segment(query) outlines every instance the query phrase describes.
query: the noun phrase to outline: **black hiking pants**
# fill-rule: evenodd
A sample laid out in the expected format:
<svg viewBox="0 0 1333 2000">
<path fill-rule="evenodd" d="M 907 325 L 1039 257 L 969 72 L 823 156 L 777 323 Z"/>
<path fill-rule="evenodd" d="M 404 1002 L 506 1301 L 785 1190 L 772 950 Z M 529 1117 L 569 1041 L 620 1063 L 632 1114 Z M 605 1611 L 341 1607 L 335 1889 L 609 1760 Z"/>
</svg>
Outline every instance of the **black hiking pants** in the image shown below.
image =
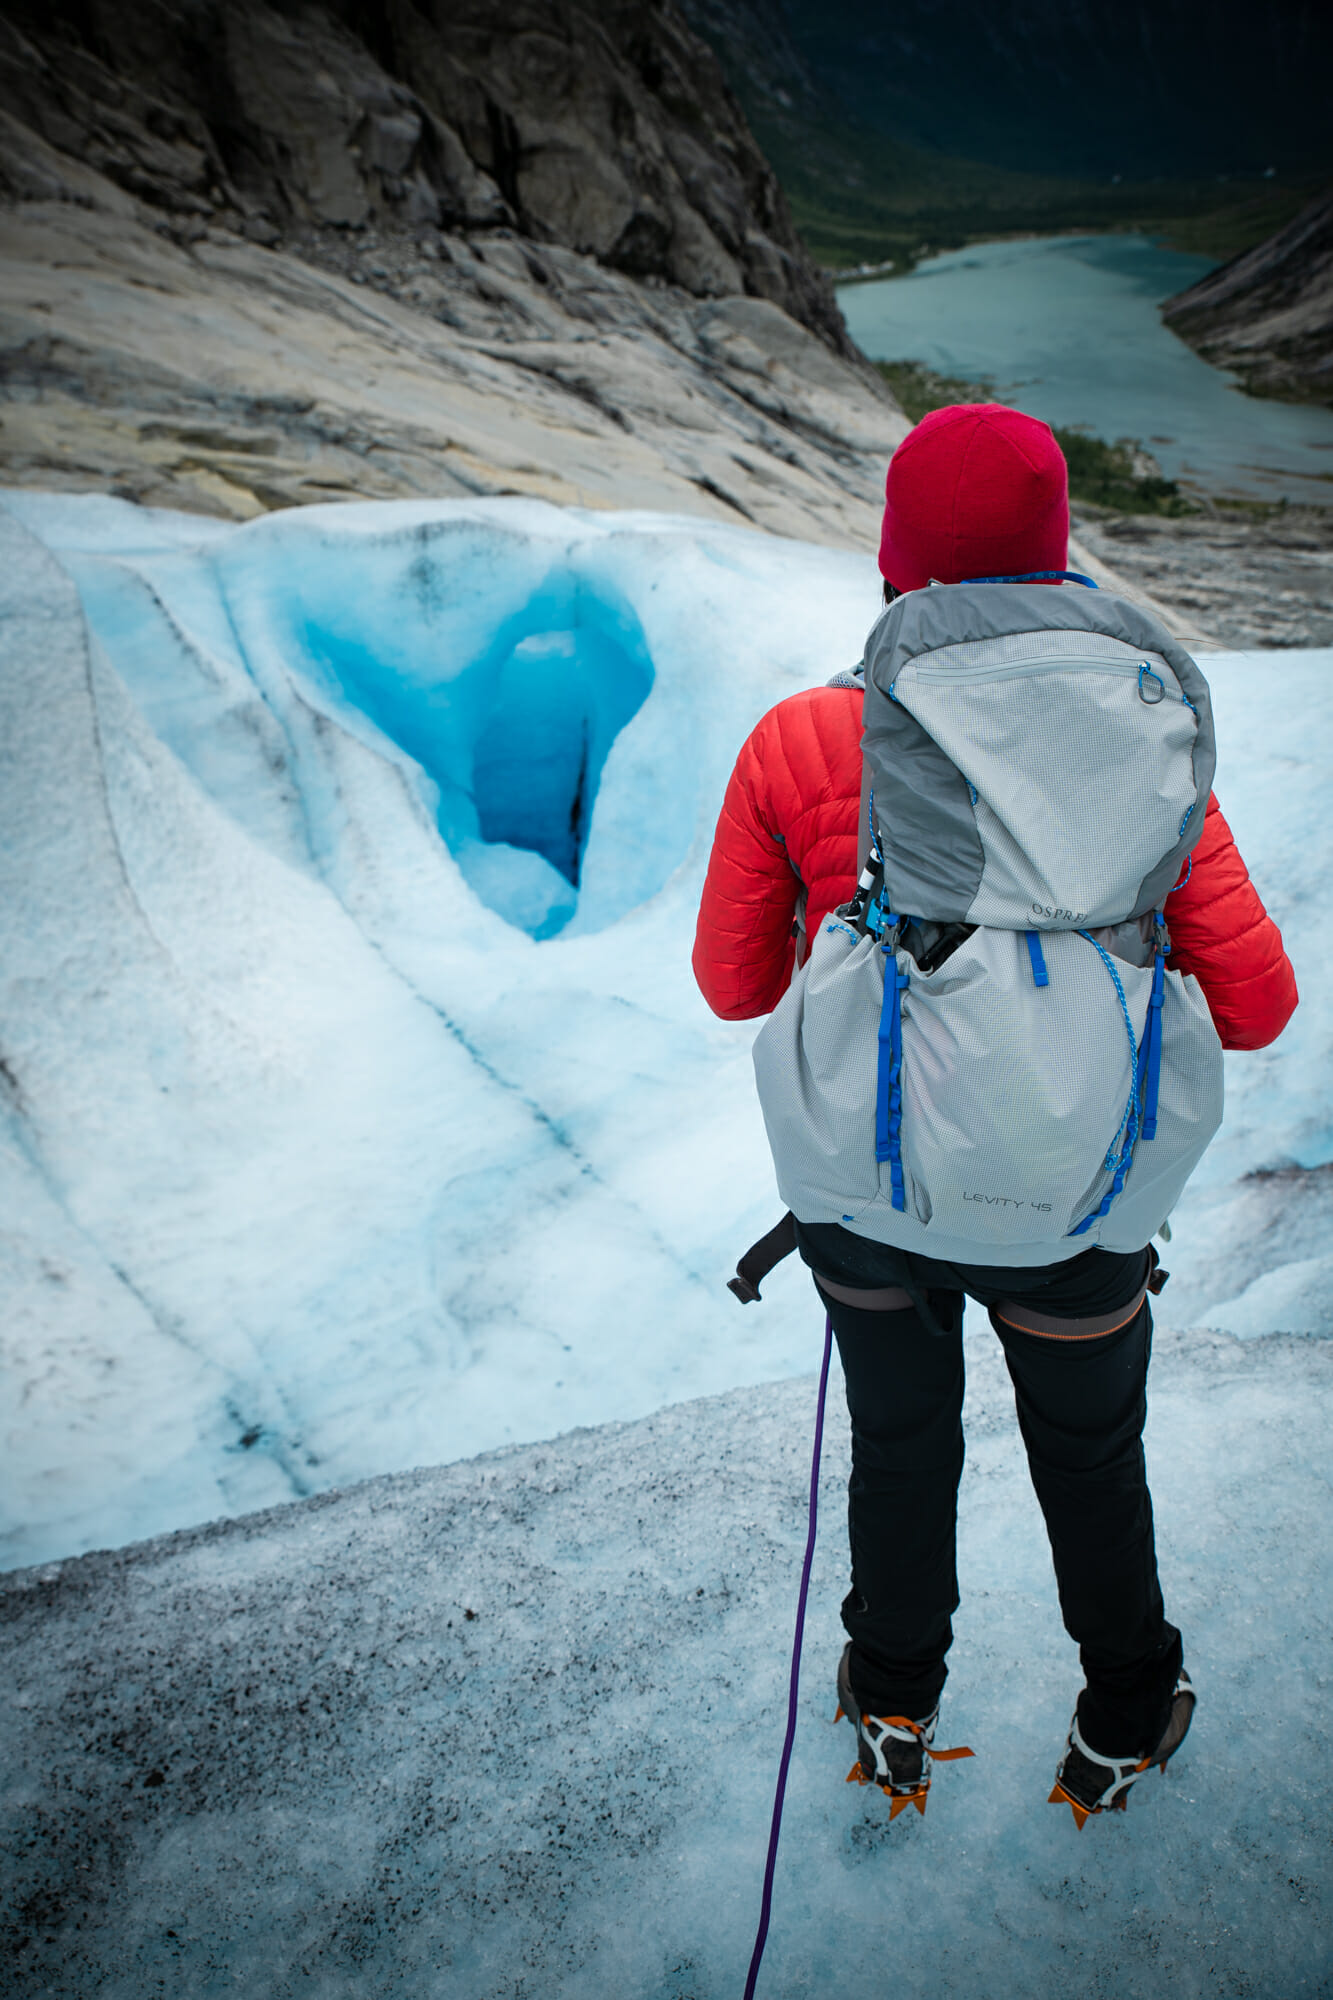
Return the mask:
<svg viewBox="0 0 1333 2000">
<path fill-rule="evenodd" d="M 1180 1633 L 1166 1621 L 1157 1575 L 1152 1514 L 1142 1444 L 1152 1324 L 1147 1299 L 1133 1309 L 1150 1269 L 1148 1250 L 1126 1255 L 1093 1249 L 1060 1264 L 1033 1269 L 951 1265 L 872 1243 L 837 1225 L 797 1225 L 798 1248 L 814 1272 L 844 1289 L 904 1286 L 927 1309 L 929 1326 L 916 1306 L 868 1311 L 820 1291 L 839 1343 L 852 1427 L 852 1472 L 848 1496 L 853 1585 L 843 1605 L 853 1691 L 865 1711 L 922 1718 L 932 1711 L 943 1687 L 958 1593 L 955 1557 L 956 1499 L 964 1459 L 962 1308 L 965 1293 L 987 1306 L 1003 1345 L 1034 1488 L 1046 1520 L 1065 1627 L 1079 1646 L 1086 1684 L 1078 1703 L 1079 1728 L 1089 1745 L 1107 1755 L 1148 1754 L 1164 1734 L 1181 1659 Z M 1006 1301 L 1053 1331 L 1019 1331 L 993 1310 Z M 1111 1322 L 1113 1330 L 1070 1337 L 1053 1329 L 1089 1317 Z"/>
</svg>

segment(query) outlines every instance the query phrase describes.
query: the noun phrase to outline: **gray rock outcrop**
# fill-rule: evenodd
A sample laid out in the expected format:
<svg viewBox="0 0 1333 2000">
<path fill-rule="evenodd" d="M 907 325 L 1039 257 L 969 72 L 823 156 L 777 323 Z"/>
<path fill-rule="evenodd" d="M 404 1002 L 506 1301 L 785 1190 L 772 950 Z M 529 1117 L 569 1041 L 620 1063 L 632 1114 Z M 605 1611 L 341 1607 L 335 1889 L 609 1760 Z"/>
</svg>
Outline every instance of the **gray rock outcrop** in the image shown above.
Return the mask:
<svg viewBox="0 0 1333 2000">
<path fill-rule="evenodd" d="M 281 7 L 264 0 L 207 0 L 185 12 L 137 0 L 91 0 L 87 6 L 19 0 L 0 32 L 0 84 L 11 113 L 43 141 L 101 173 L 166 216 L 225 222 L 262 241 L 280 241 L 302 225 L 340 230 L 511 227 L 638 277 L 660 277 L 698 297 L 748 294 L 777 303 L 845 356 L 852 350 L 828 282 L 803 251 L 775 176 L 754 141 L 713 55 L 669 0 L 514 0 L 502 9 L 494 0 L 387 0 Z M 40 183 L 11 132 L 0 176 L 19 194 Z"/>
<path fill-rule="evenodd" d="M 314 241 L 305 255 L 260 245 L 213 225 L 178 243 L 114 184 L 49 152 L 38 164 L 61 177 L 66 199 L 24 202 L 0 214 L 0 459 L 5 483 L 89 491 L 241 519 L 278 507 L 331 499 L 530 494 L 564 504 L 647 508 L 745 522 L 806 540 L 869 546 L 876 533 L 884 463 L 909 426 L 890 398 L 771 301 L 738 295 L 702 301 L 673 286 L 651 287 L 559 246 L 535 244 L 510 231 L 471 237 L 435 232 L 421 244 L 366 229 L 344 243 Z"/>
<path fill-rule="evenodd" d="M 1182 519 L 1074 508 L 1074 527 L 1083 552 L 1103 564 L 1120 589 L 1170 607 L 1170 617 L 1178 627 L 1193 621 L 1207 632 L 1207 642 L 1224 648 L 1253 649 L 1333 646 L 1333 507 L 1286 507 L 1256 516 L 1219 509 Z"/>
<path fill-rule="evenodd" d="M 0 28 L 0 477 L 10 484 L 113 494 L 233 518 L 324 499 L 531 494 L 560 503 L 697 513 L 837 546 L 875 545 L 885 462 L 909 426 L 883 381 L 849 342 L 830 289 L 800 248 L 780 192 L 708 50 L 670 0 L 523 0 L 498 29 L 495 3 L 284 6 L 249 0 L 165 12 L 143 0 L 15 0 Z M 798 59 L 775 44 L 764 72 L 775 94 L 803 89 Z M 1194 601 L 1173 623 L 1188 644 L 1223 630 Z M 1083 548 L 1071 558 L 1112 585 L 1122 581 Z M 698 26 L 717 31 L 713 11 L 691 0 Z"/>
<path fill-rule="evenodd" d="M 0 465 L 9 483 L 110 492 L 235 518 L 311 500 L 522 493 L 567 503 L 702 512 L 810 540 L 863 543 L 874 535 L 884 462 L 908 426 L 882 382 L 848 340 L 827 282 L 806 259 L 777 186 L 707 50 L 667 0 L 517 5 L 500 20 L 493 0 L 442 7 L 278 7 L 254 0 L 169 11 L 136 0 L 42 7 L 22 0 L 0 24 Z"/>
<path fill-rule="evenodd" d="M 1164 304 L 1161 314 L 1172 329 L 1215 365 L 1235 370 L 1251 393 L 1298 401 L 1333 404 L 1333 189 L 1311 202 L 1287 227 Z"/>
</svg>

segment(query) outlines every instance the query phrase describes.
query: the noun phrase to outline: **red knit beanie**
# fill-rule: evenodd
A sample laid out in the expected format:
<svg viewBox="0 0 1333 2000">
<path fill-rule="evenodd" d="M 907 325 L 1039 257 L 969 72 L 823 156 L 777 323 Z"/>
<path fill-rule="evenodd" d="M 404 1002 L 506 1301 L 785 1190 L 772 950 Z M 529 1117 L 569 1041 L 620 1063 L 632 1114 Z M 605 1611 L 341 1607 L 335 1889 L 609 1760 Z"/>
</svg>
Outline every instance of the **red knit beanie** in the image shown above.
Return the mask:
<svg viewBox="0 0 1333 2000">
<path fill-rule="evenodd" d="M 899 445 L 888 467 L 879 567 L 884 577 L 899 591 L 979 577 L 1065 568 L 1069 522 L 1067 468 L 1063 455 L 1048 425 L 1001 404 L 950 405 L 926 415 Z"/>
</svg>

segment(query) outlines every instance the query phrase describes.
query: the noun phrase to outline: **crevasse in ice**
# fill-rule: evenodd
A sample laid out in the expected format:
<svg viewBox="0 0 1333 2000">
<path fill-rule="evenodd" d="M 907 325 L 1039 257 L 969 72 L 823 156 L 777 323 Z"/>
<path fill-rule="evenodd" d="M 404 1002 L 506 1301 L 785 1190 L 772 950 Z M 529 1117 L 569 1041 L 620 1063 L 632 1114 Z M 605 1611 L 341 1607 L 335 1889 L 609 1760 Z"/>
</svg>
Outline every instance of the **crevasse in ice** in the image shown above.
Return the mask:
<svg viewBox="0 0 1333 2000">
<path fill-rule="evenodd" d="M 649 695 L 654 675 L 641 624 L 613 579 L 591 574 L 576 538 L 539 542 L 502 522 L 421 518 L 409 528 L 356 536 L 307 523 L 283 536 L 279 570 L 266 589 L 252 590 L 252 549 L 241 562 L 171 550 L 147 557 L 72 556 L 91 623 L 129 684 L 174 709 L 183 694 L 176 675 L 163 687 L 143 653 L 144 615 L 167 615 L 180 645 L 204 671 L 226 626 L 296 698 L 402 753 L 467 881 L 483 903 L 538 940 L 555 935 L 574 915 L 603 769 L 613 743 Z"/>
<path fill-rule="evenodd" d="M 577 556 L 557 546 L 543 572 L 533 573 L 527 540 L 491 532 L 477 548 L 450 523 L 424 522 L 386 564 L 381 546 L 343 548 L 335 565 L 312 564 L 292 633 L 297 649 L 330 697 L 358 711 L 415 761 L 437 792 L 436 824 L 481 901 L 539 940 L 555 935 L 573 915 L 602 772 L 612 744 L 650 692 L 653 672 L 639 620 L 613 590 L 581 576 Z"/>
</svg>

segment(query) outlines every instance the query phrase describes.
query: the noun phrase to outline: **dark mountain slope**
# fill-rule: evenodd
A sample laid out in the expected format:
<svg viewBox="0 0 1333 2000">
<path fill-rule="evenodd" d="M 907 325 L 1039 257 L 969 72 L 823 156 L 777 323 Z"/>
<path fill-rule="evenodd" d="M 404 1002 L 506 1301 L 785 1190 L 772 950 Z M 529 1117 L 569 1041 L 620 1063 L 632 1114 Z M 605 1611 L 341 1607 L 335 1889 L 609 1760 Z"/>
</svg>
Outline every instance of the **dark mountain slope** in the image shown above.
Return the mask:
<svg viewBox="0 0 1333 2000">
<path fill-rule="evenodd" d="M 1204 18 L 1200 0 L 1172 0 L 1162 9 L 1092 10 L 1033 0 L 996 12 L 966 0 L 896 0 L 892 7 L 852 0 L 679 0 L 694 27 L 713 43 L 754 132 L 782 182 L 805 241 L 829 267 L 913 261 L 928 248 L 952 248 L 978 236 L 1129 227 L 1160 233 L 1179 246 L 1224 260 L 1289 222 L 1333 167 L 1333 130 L 1322 110 L 1333 82 L 1333 20 L 1300 3 L 1242 21 L 1230 0 Z"/>
<path fill-rule="evenodd" d="M 841 353 L 851 353 L 830 289 L 803 251 L 781 191 L 713 57 L 670 0 L 343 0 L 328 7 L 263 0 L 196 0 L 180 9 L 140 0 L 15 0 L 0 27 L 0 95 L 11 114 L 48 144 L 90 166 L 177 221 L 230 222 L 255 239 L 274 243 L 299 230 L 513 227 L 533 240 L 560 245 L 639 278 L 659 278 L 701 297 L 746 293 L 776 302 Z M 23 140 L 10 138 L 9 191 L 22 193 Z"/>
<path fill-rule="evenodd" d="M 1333 10 L 1313 0 L 1117 0 L 1011 0 L 1001 8 L 982 0 L 780 0 L 790 40 L 811 71 L 863 124 L 892 138 L 1016 171 L 1125 181 L 1318 169 L 1333 153 L 1327 106 L 1333 78 Z"/>
<path fill-rule="evenodd" d="M 1286 228 L 1165 304 L 1162 314 L 1173 329 L 1213 363 L 1237 370 L 1253 393 L 1333 404 L 1333 189 L 1315 200 Z"/>
<path fill-rule="evenodd" d="M 318 6 L 275 1 L 17 0 L 0 25 L 0 483 L 82 490 L 245 518 L 269 508 L 331 499 L 523 493 L 572 504 L 700 512 L 803 537 L 861 544 L 873 534 L 885 459 L 907 426 L 881 379 L 849 343 L 827 282 L 804 255 L 780 191 L 710 53 L 668 0 L 384 0 Z"/>
</svg>

